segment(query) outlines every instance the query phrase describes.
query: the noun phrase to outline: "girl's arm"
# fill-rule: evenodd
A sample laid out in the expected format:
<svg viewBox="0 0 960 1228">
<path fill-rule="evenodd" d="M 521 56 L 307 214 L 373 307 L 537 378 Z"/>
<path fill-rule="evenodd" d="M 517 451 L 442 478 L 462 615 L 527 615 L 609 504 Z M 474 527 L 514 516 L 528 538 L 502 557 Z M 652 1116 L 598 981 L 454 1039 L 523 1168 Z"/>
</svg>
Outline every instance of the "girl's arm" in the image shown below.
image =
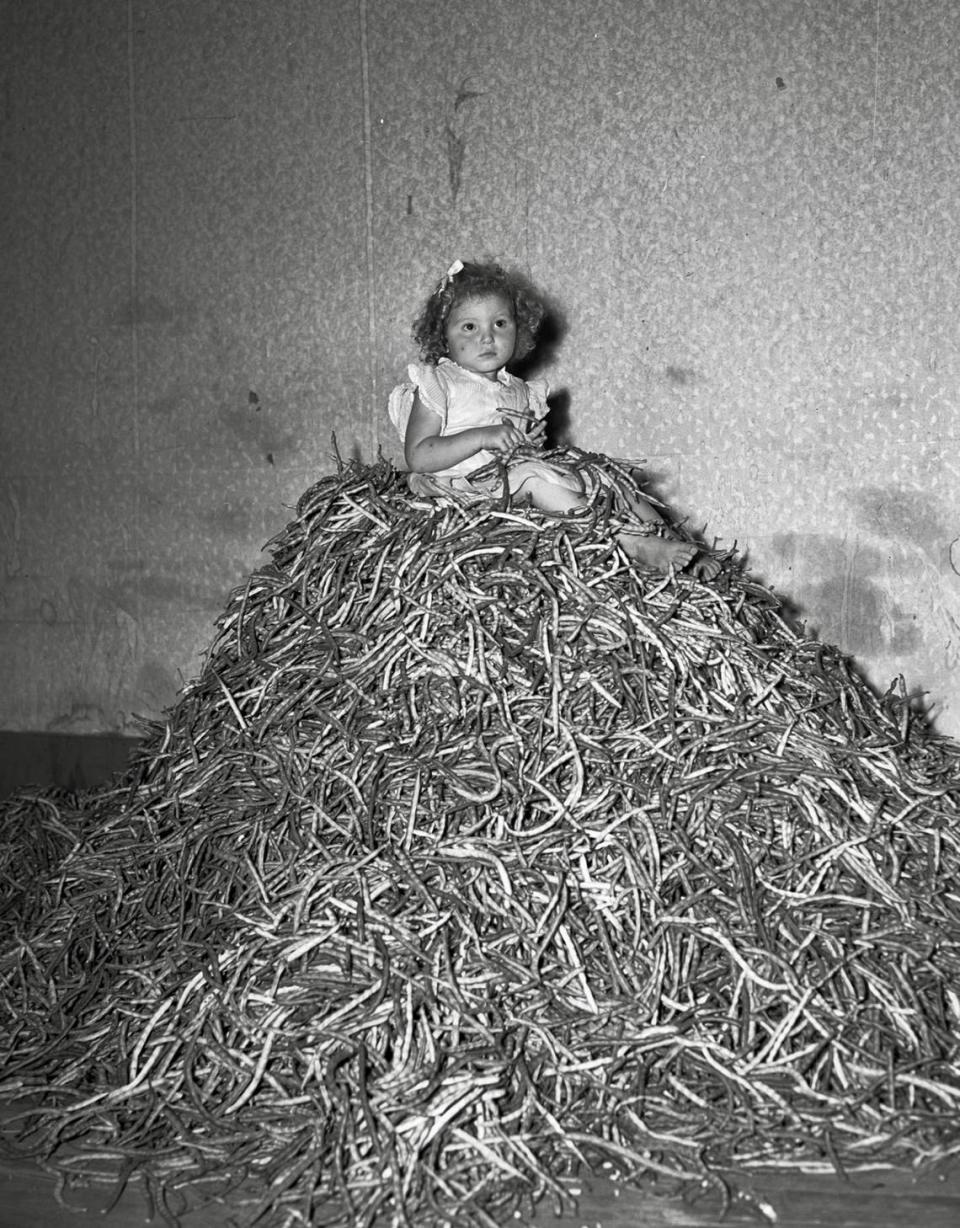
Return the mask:
<svg viewBox="0 0 960 1228">
<path fill-rule="evenodd" d="M 524 436 L 511 423 L 471 428 L 446 436 L 440 434 L 442 424 L 440 416 L 422 403 L 419 394 L 415 394 L 404 437 L 404 452 L 406 465 L 413 472 L 430 473 L 449 468 L 482 450 L 507 451 L 523 442 Z"/>
</svg>

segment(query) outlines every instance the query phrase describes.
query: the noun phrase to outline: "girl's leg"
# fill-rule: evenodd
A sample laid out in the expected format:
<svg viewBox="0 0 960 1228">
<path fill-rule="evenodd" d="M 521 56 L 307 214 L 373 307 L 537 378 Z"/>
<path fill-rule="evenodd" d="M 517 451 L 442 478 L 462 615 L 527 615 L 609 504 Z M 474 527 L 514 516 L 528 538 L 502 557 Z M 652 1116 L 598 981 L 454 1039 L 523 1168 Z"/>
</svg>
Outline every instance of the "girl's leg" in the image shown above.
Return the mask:
<svg viewBox="0 0 960 1228">
<path fill-rule="evenodd" d="M 539 478 L 528 478 L 521 484 L 522 492 L 528 494 L 537 508 L 550 513 L 565 513 L 583 508 L 586 502 L 583 494 Z"/>
<path fill-rule="evenodd" d="M 578 510 L 585 505 L 586 499 L 577 479 L 572 475 L 566 484 L 558 473 L 558 481 L 552 481 L 531 467 L 525 467 L 522 463 L 512 467 L 508 472 L 511 494 L 529 496 L 535 506 L 541 510 L 557 514 Z"/>
<path fill-rule="evenodd" d="M 716 559 L 704 552 L 698 545 L 679 538 L 666 524 L 659 512 L 638 495 L 631 502 L 631 510 L 641 522 L 650 526 L 664 526 L 660 533 L 632 532 L 628 529 L 621 530 L 617 539 L 627 555 L 638 563 L 664 571 L 674 567 L 679 571 L 689 567 L 693 574 L 704 580 L 712 579 L 719 573 L 720 565 Z"/>
<path fill-rule="evenodd" d="M 662 537 L 659 533 L 631 532 L 628 528 L 618 532 L 617 539 L 627 556 L 641 565 L 665 572 L 673 568 L 679 571 L 689 567 L 692 573 L 705 580 L 713 578 L 720 570 L 719 562 L 703 553 L 698 545 L 682 540 L 665 526 Z M 586 496 L 579 490 L 547 479 L 539 473 L 524 472 L 523 466 L 519 465 L 509 473 L 511 493 L 515 495 L 527 494 L 540 510 L 560 514 L 580 509 L 586 504 Z M 646 525 L 666 525 L 662 517 L 654 507 L 638 496 L 631 504 L 631 511 Z"/>
</svg>

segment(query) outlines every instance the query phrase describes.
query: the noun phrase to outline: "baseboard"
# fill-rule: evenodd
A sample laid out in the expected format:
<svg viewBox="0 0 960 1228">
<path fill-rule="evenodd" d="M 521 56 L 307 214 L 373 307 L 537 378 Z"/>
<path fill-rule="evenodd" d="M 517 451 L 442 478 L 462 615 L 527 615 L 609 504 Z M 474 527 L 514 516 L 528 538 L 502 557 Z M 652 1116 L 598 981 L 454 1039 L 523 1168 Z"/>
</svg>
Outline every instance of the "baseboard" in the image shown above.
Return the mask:
<svg viewBox="0 0 960 1228">
<path fill-rule="evenodd" d="M 131 754 L 139 746 L 139 739 L 119 734 L 70 735 L 57 733 L 0 731 L 0 799 L 27 787 L 47 788 L 58 787 L 74 790 L 90 789 L 105 783 L 125 768 Z"/>
</svg>

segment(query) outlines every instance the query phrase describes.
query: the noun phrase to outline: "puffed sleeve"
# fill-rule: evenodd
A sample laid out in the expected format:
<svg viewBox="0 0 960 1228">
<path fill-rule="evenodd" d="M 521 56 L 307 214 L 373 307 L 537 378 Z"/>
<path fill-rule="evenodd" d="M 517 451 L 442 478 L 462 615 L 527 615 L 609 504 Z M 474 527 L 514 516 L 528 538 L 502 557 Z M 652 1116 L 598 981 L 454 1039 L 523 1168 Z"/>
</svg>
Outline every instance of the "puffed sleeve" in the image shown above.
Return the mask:
<svg viewBox="0 0 960 1228">
<path fill-rule="evenodd" d="M 448 403 L 446 390 L 435 365 L 427 363 L 425 364 L 411 364 L 408 371 L 410 378 L 414 383 L 423 405 L 441 418 L 443 429 L 447 423 L 447 407 Z"/>
<path fill-rule="evenodd" d="M 407 380 L 395 387 L 388 396 L 388 414 L 399 435 L 401 440 L 405 439 L 407 423 L 412 410 L 415 393 L 419 393 L 422 403 L 438 415 L 445 427 L 446 421 L 446 395 L 437 376 L 436 368 L 431 364 L 410 364 L 407 371 Z"/>
</svg>

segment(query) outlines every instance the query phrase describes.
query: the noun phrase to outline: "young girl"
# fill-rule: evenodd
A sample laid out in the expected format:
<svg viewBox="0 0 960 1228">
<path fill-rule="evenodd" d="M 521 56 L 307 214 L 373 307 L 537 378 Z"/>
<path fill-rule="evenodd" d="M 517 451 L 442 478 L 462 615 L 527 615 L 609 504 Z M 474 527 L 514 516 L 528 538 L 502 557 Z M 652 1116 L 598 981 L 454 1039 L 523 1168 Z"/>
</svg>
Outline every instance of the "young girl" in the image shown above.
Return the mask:
<svg viewBox="0 0 960 1228">
<path fill-rule="evenodd" d="M 528 444 L 541 442 L 548 386 L 542 381 L 523 381 L 506 369 L 531 351 L 544 314 L 543 304 L 521 278 L 494 263 L 454 263 L 443 277 L 415 322 L 413 332 L 423 363 L 408 367 L 408 381 L 394 388 L 389 399 L 388 412 L 403 441 L 410 489 L 419 495 L 495 496 L 502 492 L 503 471 L 491 461 L 503 460 L 510 494 L 552 514 L 583 509 L 589 500 L 582 479 L 571 467 L 530 456 Z M 664 571 L 688 567 L 704 579 L 716 574 L 720 566 L 696 545 L 677 536 L 654 507 L 638 494 L 625 511 L 628 521 L 616 535 L 621 546 L 638 563 Z"/>
</svg>

